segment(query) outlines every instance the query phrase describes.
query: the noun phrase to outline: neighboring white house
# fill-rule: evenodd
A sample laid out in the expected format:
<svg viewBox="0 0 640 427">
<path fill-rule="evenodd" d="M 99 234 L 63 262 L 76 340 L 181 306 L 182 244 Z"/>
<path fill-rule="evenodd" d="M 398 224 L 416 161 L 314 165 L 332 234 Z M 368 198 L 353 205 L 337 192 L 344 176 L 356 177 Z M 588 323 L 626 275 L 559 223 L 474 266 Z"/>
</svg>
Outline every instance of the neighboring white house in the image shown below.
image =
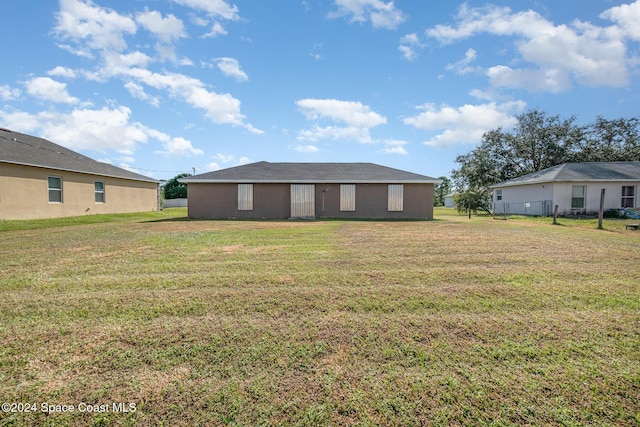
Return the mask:
<svg viewBox="0 0 640 427">
<path fill-rule="evenodd" d="M 451 193 L 444 196 L 444 206 L 447 207 L 451 208 L 455 207 L 454 199 L 454 195 L 455 197 L 456 193 Z"/>
<path fill-rule="evenodd" d="M 601 190 L 605 189 L 604 209 L 639 208 L 638 187 L 640 183 L 640 162 L 602 162 L 566 163 L 526 175 L 491 186 L 493 193 L 494 214 L 552 215 L 557 204 L 559 215 L 578 214 L 597 214 L 600 206 Z"/>
</svg>

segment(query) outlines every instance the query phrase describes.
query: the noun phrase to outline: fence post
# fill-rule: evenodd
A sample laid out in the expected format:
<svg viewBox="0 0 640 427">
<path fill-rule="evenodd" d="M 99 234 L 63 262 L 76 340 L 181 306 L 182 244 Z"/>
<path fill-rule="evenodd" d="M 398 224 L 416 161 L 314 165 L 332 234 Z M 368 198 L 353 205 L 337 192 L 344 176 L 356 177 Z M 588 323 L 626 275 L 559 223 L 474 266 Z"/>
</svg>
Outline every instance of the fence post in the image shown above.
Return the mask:
<svg viewBox="0 0 640 427">
<path fill-rule="evenodd" d="M 605 196 L 605 191 L 604 187 L 601 191 L 600 205 L 599 209 L 598 222 L 598 229 L 603 229 L 602 225 L 603 219 L 604 208 Z"/>
<path fill-rule="evenodd" d="M 553 219 L 553 224 L 556 225 L 557 225 L 557 219 L 558 205 L 556 204 L 554 208 Z"/>
</svg>

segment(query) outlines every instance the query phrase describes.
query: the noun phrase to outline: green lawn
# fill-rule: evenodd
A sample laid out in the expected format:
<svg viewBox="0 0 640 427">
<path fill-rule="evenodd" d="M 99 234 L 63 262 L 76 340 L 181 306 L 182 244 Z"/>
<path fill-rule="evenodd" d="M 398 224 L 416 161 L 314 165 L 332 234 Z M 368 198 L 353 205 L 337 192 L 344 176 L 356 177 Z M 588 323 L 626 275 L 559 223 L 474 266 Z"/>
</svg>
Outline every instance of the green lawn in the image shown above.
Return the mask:
<svg viewBox="0 0 640 427">
<path fill-rule="evenodd" d="M 487 217 L 468 217 L 437 208 L 435 221 L 187 221 L 185 209 L 168 209 L 164 212 L 37 221 L 0 221 L 0 402 L 20 403 L 0 413 L 0 425 L 397 425 L 583 425 L 638 426 L 640 415 L 640 231 L 625 230 L 625 221 L 605 220 L 605 230 L 596 230 L 597 222 L 561 219 L 555 227 L 549 218 L 497 220 Z M 73 405 L 73 412 L 45 412 L 68 409 L 54 405 Z"/>
</svg>

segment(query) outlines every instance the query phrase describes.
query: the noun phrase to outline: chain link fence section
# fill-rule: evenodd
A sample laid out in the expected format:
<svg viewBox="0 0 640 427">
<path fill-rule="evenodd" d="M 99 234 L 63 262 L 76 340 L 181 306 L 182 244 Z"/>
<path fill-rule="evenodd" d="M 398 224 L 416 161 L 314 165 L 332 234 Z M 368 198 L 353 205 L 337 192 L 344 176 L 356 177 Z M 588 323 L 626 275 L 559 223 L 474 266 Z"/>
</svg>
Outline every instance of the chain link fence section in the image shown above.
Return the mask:
<svg viewBox="0 0 640 427">
<path fill-rule="evenodd" d="M 553 204 L 551 200 L 544 200 L 542 201 L 512 202 L 504 202 L 500 201 L 494 202 L 493 211 L 494 217 L 501 217 L 508 218 L 513 215 L 536 216 L 553 216 Z"/>
</svg>

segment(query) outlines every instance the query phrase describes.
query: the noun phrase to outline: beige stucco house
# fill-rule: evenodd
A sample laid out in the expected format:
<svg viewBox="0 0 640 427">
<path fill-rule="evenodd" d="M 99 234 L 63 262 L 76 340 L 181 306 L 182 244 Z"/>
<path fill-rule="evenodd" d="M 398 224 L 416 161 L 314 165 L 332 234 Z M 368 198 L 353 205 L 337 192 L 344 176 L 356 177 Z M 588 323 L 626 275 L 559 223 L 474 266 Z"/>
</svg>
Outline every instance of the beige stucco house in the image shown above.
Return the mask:
<svg viewBox="0 0 640 427">
<path fill-rule="evenodd" d="M 13 219 L 31 219 L 114 213 L 153 211 L 158 210 L 158 181 L 151 178 L 91 159 L 47 140 L 0 128 L 0 220 Z"/>
</svg>

